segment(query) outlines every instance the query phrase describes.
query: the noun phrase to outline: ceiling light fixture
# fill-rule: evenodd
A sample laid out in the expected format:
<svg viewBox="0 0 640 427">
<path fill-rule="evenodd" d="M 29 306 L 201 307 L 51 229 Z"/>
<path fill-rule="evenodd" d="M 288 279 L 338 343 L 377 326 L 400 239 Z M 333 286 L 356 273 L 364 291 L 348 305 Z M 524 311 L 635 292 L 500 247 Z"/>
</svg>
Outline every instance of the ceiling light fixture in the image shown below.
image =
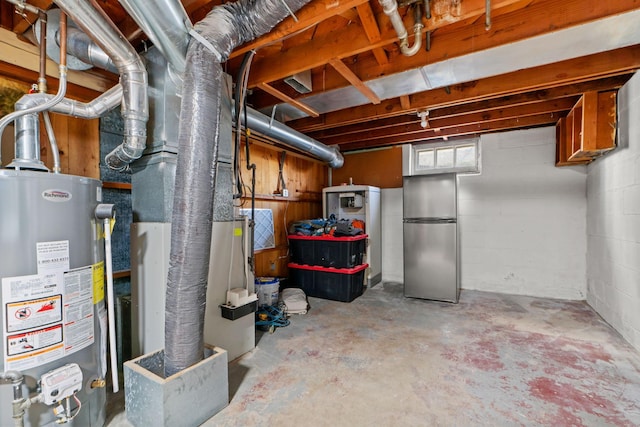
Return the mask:
<svg viewBox="0 0 640 427">
<path fill-rule="evenodd" d="M 429 127 L 429 120 L 428 122 L 429 116 L 429 112 L 430 111 L 427 110 L 423 111 L 419 111 L 417 112 L 417 116 L 421 119 L 420 123 L 421 127 L 425 129 Z"/>
</svg>

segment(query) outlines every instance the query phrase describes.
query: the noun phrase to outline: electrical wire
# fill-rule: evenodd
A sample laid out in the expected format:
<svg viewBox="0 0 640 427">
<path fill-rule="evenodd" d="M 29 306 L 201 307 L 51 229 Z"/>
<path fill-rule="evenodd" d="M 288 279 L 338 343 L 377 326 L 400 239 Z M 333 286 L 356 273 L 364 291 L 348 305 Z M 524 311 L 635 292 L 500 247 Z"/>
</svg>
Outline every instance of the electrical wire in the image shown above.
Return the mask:
<svg viewBox="0 0 640 427">
<path fill-rule="evenodd" d="M 284 304 L 280 304 L 277 306 L 267 306 L 263 307 L 256 312 L 256 318 L 258 319 L 255 323 L 256 326 L 264 326 L 269 327 L 270 331 L 273 331 L 277 327 L 284 327 L 289 326 L 290 322 L 287 318 L 284 308 Z"/>
</svg>

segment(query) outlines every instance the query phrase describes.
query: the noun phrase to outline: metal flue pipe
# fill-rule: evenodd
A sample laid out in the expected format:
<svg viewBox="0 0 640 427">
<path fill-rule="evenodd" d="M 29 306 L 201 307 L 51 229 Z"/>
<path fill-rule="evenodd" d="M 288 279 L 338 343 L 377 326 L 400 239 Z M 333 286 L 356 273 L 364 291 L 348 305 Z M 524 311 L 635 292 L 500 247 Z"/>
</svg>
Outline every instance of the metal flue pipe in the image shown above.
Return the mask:
<svg viewBox="0 0 640 427">
<path fill-rule="evenodd" d="M 118 0 L 164 55 L 167 60 L 177 70 L 184 69 L 184 60 L 187 48 L 184 38 L 192 29 L 191 21 L 178 0 L 157 0 L 153 2 L 146 0 Z M 244 123 L 244 113 L 242 117 L 243 125 L 254 131 L 276 139 L 283 144 L 310 154 L 336 168 L 341 167 L 345 161 L 337 148 L 329 147 L 314 139 L 302 134 L 279 122 L 274 121 L 272 125 L 266 126 L 270 120 L 264 115 L 253 108 L 247 107 L 247 123 Z"/>
<path fill-rule="evenodd" d="M 118 0 L 123 7 L 135 21 L 176 71 L 182 73 L 185 69 L 185 57 L 190 37 L 189 32 L 194 28 L 181 2 L 163 0 L 151 2 L 147 0 Z"/>
<path fill-rule="evenodd" d="M 122 110 L 122 115 L 124 119 L 124 142 L 105 157 L 105 161 L 110 168 L 117 170 L 125 170 L 131 162 L 141 157 L 146 145 L 146 124 L 149 116 L 147 92 L 147 73 L 143 62 L 137 53 L 120 32 L 92 3 L 84 0 L 55 0 L 56 4 L 71 17 L 74 21 L 85 33 L 90 34 L 96 43 L 114 62 L 120 73 L 120 83 L 123 89 Z"/>
<path fill-rule="evenodd" d="M 113 108 L 120 104 L 123 92 L 121 84 L 117 84 L 102 94 L 102 95 L 87 103 L 82 102 L 65 98 L 57 104 L 49 109 L 48 111 L 62 114 L 85 119 L 97 118 Z M 28 108 L 46 102 L 54 96 L 47 94 L 33 94 L 19 100 L 16 105 L 18 105 L 22 108 Z"/>
<path fill-rule="evenodd" d="M 73 56 L 82 61 L 105 70 L 114 72 L 118 72 L 118 68 L 111 58 L 84 32 L 76 28 L 71 27 L 68 29 L 67 42 L 67 48 L 68 54 Z"/>
<path fill-rule="evenodd" d="M 16 124 L 15 159 L 8 167 L 46 170 L 46 168 L 40 160 L 40 152 L 38 118 L 37 113 L 50 109 L 63 99 L 66 93 L 67 83 L 66 48 L 66 43 L 63 42 L 61 50 L 61 58 L 59 66 L 59 86 L 56 95 L 37 105 L 32 105 L 28 107 L 19 105 L 20 99 L 16 105 L 16 111 L 7 115 L 0 120 L 0 137 L 8 124 L 15 120 L 20 120 Z M 66 16 L 63 12 L 60 16 L 60 27 L 64 41 L 66 39 Z M 21 99 L 28 99 L 31 95 L 26 95 Z M 27 122 L 30 122 L 24 127 L 21 126 Z"/>
</svg>

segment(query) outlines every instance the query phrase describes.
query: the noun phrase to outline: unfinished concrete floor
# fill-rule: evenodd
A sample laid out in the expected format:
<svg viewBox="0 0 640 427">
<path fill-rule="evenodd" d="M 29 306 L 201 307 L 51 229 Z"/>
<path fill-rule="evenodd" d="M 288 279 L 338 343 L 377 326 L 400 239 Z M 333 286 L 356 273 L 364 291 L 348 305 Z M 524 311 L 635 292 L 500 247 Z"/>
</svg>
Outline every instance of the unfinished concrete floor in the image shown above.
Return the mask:
<svg viewBox="0 0 640 427">
<path fill-rule="evenodd" d="M 387 283 L 374 287 L 350 304 L 310 298 L 311 309 L 307 315 L 292 317 L 290 326 L 260 335 L 256 349 L 230 365 L 230 405 L 207 422 L 203 426 L 251 426 L 255 425 L 310 426 L 640 426 L 640 354 L 628 344 L 585 303 L 469 291 L 463 291 L 458 305 L 403 298 L 401 284 Z M 115 409 L 109 426 L 129 426 L 123 414 Z"/>
</svg>

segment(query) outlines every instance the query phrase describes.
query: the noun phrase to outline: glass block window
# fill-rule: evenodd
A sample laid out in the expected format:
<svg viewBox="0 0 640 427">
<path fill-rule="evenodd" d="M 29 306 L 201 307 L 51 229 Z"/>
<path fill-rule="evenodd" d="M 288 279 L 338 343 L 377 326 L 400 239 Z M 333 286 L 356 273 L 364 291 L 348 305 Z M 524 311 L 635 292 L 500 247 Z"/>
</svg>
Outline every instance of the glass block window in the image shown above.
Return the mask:
<svg viewBox="0 0 640 427">
<path fill-rule="evenodd" d="M 413 160 L 414 158 L 413 170 L 415 174 L 427 174 L 448 173 L 452 172 L 459 173 L 475 173 L 480 172 L 480 153 L 478 139 L 468 139 L 448 142 L 444 142 L 423 144 L 415 144 L 410 147 L 414 153 Z"/>
</svg>

